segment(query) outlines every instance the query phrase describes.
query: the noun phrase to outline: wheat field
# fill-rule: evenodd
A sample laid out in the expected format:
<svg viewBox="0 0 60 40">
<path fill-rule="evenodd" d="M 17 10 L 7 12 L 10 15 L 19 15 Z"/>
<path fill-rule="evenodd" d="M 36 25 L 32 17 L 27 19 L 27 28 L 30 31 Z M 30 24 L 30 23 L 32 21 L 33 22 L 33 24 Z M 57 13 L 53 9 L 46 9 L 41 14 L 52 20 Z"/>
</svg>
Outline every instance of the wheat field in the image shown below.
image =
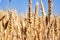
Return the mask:
<svg viewBox="0 0 60 40">
<path fill-rule="evenodd" d="M 35 10 L 35 11 L 33 14 L 32 7 L 32 0 L 28 0 L 28 4 L 29 8 L 27 15 L 23 16 L 25 17 L 23 19 L 21 15 L 19 16 L 16 10 L 5 10 L 7 11 L 0 10 L 0 40 L 60 40 L 60 17 L 56 15 L 53 16 L 52 13 L 52 0 L 48 0 L 48 15 L 46 15 L 46 10 L 45 12 L 44 6 L 42 0 L 40 0 L 40 6 L 37 1 L 36 3 Z M 39 5 L 41 8 L 41 10 L 42 16 L 39 16 L 38 13 Z"/>
</svg>

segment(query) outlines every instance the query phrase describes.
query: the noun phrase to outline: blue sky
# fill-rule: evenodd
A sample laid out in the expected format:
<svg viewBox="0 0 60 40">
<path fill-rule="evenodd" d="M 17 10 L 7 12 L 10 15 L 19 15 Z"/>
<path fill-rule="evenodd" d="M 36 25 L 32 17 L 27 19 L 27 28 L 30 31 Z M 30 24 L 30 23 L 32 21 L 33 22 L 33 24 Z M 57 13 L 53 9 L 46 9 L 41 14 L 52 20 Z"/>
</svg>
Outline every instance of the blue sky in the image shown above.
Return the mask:
<svg viewBox="0 0 60 40">
<path fill-rule="evenodd" d="M 1 0 L 0 5 L 0 9 L 5 10 L 9 8 L 10 9 L 16 9 L 18 13 L 24 12 L 23 13 L 29 12 L 28 11 L 28 0 L 11 0 L 11 3 L 9 3 L 9 0 Z M 53 14 L 59 14 L 60 16 L 60 0 L 52 0 L 53 4 L 53 12 L 52 10 Z M 32 7 L 34 12 L 35 10 L 35 6 L 37 1 L 39 2 L 39 14 L 41 14 L 40 5 L 40 0 L 36 0 L 32 0 Z M 48 0 L 42 0 L 47 14 L 48 14 Z"/>
</svg>

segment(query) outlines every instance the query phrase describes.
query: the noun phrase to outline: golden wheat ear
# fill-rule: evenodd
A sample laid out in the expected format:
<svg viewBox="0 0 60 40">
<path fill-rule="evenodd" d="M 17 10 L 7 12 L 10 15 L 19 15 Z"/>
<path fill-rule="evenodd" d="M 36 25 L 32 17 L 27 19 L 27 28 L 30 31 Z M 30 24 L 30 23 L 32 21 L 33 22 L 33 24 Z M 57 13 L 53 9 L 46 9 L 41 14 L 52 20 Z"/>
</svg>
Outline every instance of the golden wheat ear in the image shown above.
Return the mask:
<svg viewBox="0 0 60 40">
<path fill-rule="evenodd" d="M 42 0 L 40 0 L 40 4 L 42 13 L 43 16 L 46 16 L 46 13 L 44 7 Z"/>
<path fill-rule="evenodd" d="M 29 2 L 28 7 L 29 5 L 29 13 L 32 13 L 32 0 L 28 0 Z"/>
<path fill-rule="evenodd" d="M 48 18 L 49 22 L 51 22 L 52 16 L 52 0 L 48 0 Z"/>
<path fill-rule="evenodd" d="M 35 11 L 35 15 L 38 15 L 38 7 L 39 9 L 38 5 L 39 6 L 38 2 L 36 2 Z"/>
<path fill-rule="evenodd" d="M 49 14 L 47 15 L 51 16 L 52 14 L 52 0 L 48 0 L 48 12 Z"/>
</svg>

